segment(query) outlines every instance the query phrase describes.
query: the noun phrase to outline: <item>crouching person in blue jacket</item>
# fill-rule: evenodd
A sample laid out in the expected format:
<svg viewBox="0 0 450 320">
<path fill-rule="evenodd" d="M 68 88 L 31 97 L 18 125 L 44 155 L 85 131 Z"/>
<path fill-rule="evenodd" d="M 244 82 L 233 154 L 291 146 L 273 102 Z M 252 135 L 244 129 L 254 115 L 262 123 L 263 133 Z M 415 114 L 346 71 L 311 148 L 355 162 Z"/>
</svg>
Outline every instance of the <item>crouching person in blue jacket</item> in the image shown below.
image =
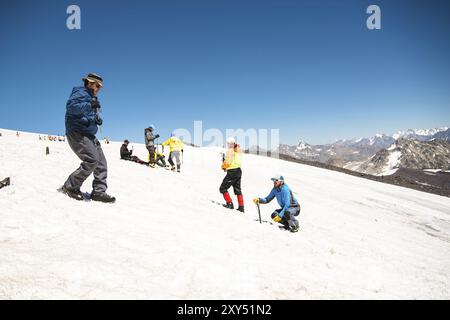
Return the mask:
<svg viewBox="0 0 450 320">
<path fill-rule="evenodd" d="M 98 126 L 102 125 L 102 120 L 99 111 L 101 107 L 97 97 L 97 95 L 103 85 L 103 79 L 99 76 L 95 74 L 89 74 L 87 77 L 83 78 L 84 86 L 74 87 L 66 106 L 65 124 L 67 140 L 72 150 L 82 161 L 81 166 L 69 176 L 62 188 L 63 192 L 72 198 L 79 200 L 83 200 L 83 195 L 80 190 L 84 181 L 93 173 L 94 177 L 92 187 L 91 200 L 105 202 L 115 202 L 115 198 L 106 194 L 107 184 L 107 162 L 101 147 L 100 143 L 96 137 Z"/>
<path fill-rule="evenodd" d="M 284 227 L 292 232 L 297 232 L 299 229 L 299 222 L 295 217 L 299 215 L 301 209 L 300 205 L 290 189 L 284 182 L 284 178 L 280 175 L 277 175 L 271 178 L 274 186 L 269 195 L 265 198 L 254 198 L 254 204 L 260 204 L 258 203 L 265 204 L 270 202 L 276 197 L 278 204 L 282 207 L 276 210 L 272 213 L 271 217 L 273 221 L 278 222 L 284 225 Z"/>
</svg>

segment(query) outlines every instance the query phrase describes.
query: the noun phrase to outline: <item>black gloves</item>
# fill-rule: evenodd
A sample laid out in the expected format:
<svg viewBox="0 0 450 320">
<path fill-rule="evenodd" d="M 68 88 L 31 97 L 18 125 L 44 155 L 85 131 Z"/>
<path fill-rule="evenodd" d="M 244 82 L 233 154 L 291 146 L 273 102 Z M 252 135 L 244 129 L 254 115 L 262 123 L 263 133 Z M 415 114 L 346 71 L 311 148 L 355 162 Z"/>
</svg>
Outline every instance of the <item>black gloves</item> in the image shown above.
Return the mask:
<svg viewBox="0 0 450 320">
<path fill-rule="evenodd" d="M 154 139 L 155 138 L 156 139 L 160 137 L 160 135 L 159 134 L 155 135 Z"/>
<path fill-rule="evenodd" d="M 97 98 L 95 97 L 91 100 L 90 104 L 91 103 L 92 110 L 93 109 L 100 109 L 101 107 L 99 102 Z"/>
<path fill-rule="evenodd" d="M 103 122 L 103 121 L 100 117 L 98 113 L 95 117 L 95 124 L 101 126 Z"/>
</svg>

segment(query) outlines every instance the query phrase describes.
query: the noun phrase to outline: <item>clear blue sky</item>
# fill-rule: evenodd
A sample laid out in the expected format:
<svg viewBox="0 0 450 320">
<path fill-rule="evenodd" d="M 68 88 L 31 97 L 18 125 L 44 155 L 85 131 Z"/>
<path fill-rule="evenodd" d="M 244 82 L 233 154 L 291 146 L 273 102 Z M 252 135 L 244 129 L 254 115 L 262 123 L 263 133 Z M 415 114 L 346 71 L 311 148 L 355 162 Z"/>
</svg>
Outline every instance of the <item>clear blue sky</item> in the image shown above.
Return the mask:
<svg viewBox="0 0 450 320">
<path fill-rule="evenodd" d="M 294 144 L 301 139 L 314 144 L 331 142 L 338 138 L 370 136 L 380 132 L 389 133 L 410 128 L 424 128 L 450 125 L 450 1 L 431 1 L 298 0 L 248 1 L 244 0 L 116 1 L 17 1 L 0 2 L 0 85 L 1 91 L 0 128 L 64 134 L 65 104 L 73 86 L 81 85 L 81 77 L 92 71 L 104 77 L 104 87 L 99 96 L 102 105 L 104 124 L 100 137 L 106 136 L 114 140 L 130 139 L 135 142 L 143 142 L 143 128 L 151 124 L 165 137 L 175 128 L 193 129 L 193 120 L 202 120 L 204 128 L 280 128 L 280 142 Z M 382 30 L 370 31 L 366 28 L 366 9 L 371 3 L 381 6 Z M 81 6 L 81 30 L 70 31 L 66 27 L 66 9 L 71 3 Z"/>
</svg>

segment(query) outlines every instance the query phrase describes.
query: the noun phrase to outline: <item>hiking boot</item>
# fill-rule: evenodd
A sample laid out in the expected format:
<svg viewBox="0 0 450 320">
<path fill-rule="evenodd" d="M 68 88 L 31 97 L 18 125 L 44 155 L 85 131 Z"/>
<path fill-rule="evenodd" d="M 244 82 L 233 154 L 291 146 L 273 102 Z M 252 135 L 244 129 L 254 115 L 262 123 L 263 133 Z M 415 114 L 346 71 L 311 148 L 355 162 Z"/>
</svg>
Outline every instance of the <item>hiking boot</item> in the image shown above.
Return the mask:
<svg viewBox="0 0 450 320">
<path fill-rule="evenodd" d="M 63 193 L 64 193 L 70 197 L 76 200 L 84 200 L 84 199 L 83 195 L 79 189 L 77 190 L 70 189 L 63 186 L 62 189 Z"/>
<path fill-rule="evenodd" d="M 293 225 L 290 229 L 290 232 L 294 233 L 299 231 L 299 228 L 296 224 L 294 227 Z"/>
<path fill-rule="evenodd" d="M 106 192 L 100 193 L 92 192 L 91 196 L 91 200 L 96 201 L 98 201 L 108 203 L 114 203 L 116 199 L 113 197 L 105 193 Z"/>
<path fill-rule="evenodd" d="M 225 208 L 231 209 L 234 209 L 234 206 L 232 202 L 230 202 L 223 205 Z"/>
<path fill-rule="evenodd" d="M 175 165 L 174 167 L 173 165 L 171 168 L 171 171 L 175 171 L 176 169 Z"/>
<path fill-rule="evenodd" d="M 244 213 L 244 206 L 239 206 L 237 210 L 243 213 Z"/>
</svg>

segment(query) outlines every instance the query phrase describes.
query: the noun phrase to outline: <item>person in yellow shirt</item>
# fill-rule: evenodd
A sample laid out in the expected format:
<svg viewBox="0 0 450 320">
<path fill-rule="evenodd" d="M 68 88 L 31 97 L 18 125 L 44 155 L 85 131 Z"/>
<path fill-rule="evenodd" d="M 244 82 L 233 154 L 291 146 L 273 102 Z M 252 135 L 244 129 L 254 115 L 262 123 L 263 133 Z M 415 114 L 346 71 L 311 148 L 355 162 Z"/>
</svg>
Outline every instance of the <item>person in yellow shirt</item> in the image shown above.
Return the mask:
<svg viewBox="0 0 450 320">
<path fill-rule="evenodd" d="M 183 143 L 180 139 L 176 137 L 174 133 L 172 133 L 170 138 L 163 142 L 162 144 L 163 148 L 168 145 L 170 150 L 170 155 L 169 153 L 168 161 L 171 166 L 171 170 L 173 171 L 177 170 L 177 172 L 180 172 L 181 167 L 180 156 L 180 152 L 183 153 L 184 144 Z M 173 163 L 173 158 L 175 158 L 176 162 L 176 167 L 174 161 Z"/>
<path fill-rule="evenodd" d="M 223 160 L 221 168 L 228 173 L 223 180 L 219 190 L 223 195 L 226 202 L 225 207 L 231 209 L 235 209 L 231 198 L 227 190 L 232 186 L 238 201 L 238 209 L 240 212 L 244 212 L 244 204 L 243 197 L 241 189 L 241 182 L 242 172 L 241 168 L 242 156 L 242 152 L 239 145 L 235 141 L 234 137 L 229 137 L 227 140 L 227 151 Z"/>
</svg>

